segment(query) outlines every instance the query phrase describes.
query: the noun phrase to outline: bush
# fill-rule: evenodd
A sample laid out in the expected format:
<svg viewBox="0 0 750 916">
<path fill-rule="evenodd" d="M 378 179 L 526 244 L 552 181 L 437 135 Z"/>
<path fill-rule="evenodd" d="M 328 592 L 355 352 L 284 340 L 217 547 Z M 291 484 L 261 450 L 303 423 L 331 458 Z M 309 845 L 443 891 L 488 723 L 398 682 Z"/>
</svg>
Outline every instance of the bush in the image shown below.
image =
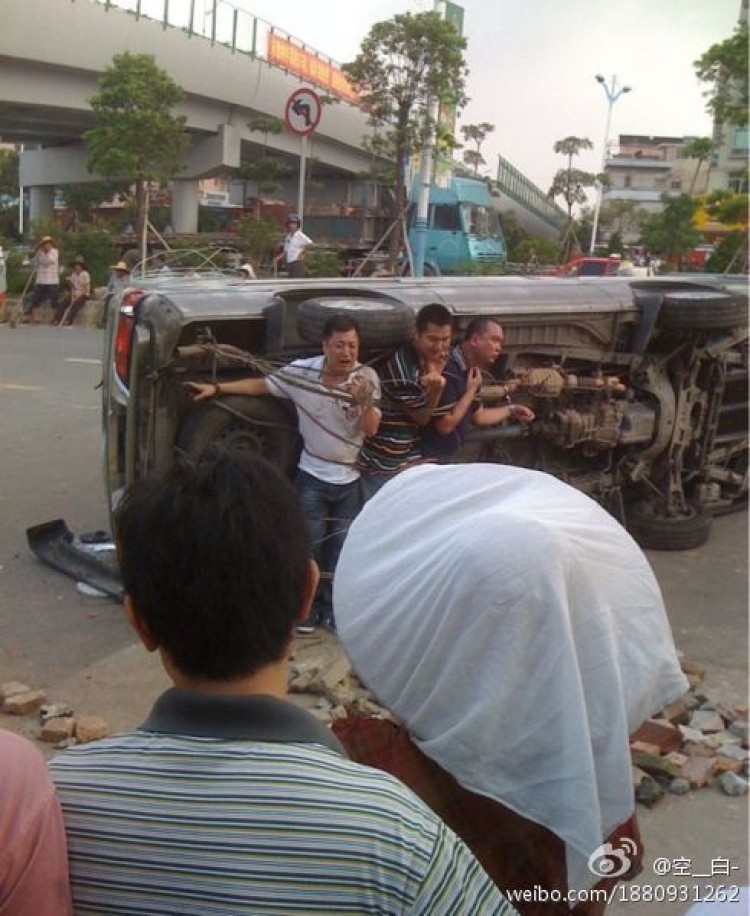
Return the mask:
<svg viewBox="0 0 750 916">
<path fill-rule="evenodd" d="M 264 264 L 270 262 L 276 252 L 281 241 L 282 234 L 276 222 L 268 218 L 257 220 L 251 216 L 247 216 L 241 222 L 238 230 L 238 234 L 242 240 L 242 246 L 248 260 L 255 265 Z"/>
<path fill-rule="evenodd" d="M 338 254 L 333 251 L 322 249 L 308 251 L 305 256 L 304 261 L 304 272 L 305 276 L 318 278 L 329 277 L 341 277 L 341 261 Z"/>
</svg>

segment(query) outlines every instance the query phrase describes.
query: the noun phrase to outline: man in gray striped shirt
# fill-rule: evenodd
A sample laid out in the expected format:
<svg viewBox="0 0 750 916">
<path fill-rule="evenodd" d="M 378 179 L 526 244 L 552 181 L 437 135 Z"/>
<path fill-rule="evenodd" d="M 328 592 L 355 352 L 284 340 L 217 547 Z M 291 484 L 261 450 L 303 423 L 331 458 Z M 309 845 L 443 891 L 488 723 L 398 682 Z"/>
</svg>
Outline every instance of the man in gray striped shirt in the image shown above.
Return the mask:
<svg viewBox="0 0 750 916">
<path fill-rule="evenodd" d="M 460 840 L 405 787 L 387 774 L 348 761 L 336 739 L 316 719 L 286 700 L 287 664 L 295 624 L 307 615 L 317 581 L 301 509 L 291 486 L 268 463 L 241 452 L 225 452 L 177 465 L 165 476 L 134 484 L 119 506 L 116 533 L 126 595 L 126 614 L 147 650 L 158 652 L 175 686 L 160 697 L 145 723 L 136 731 L 65 751 L 50 763 L 66 819 L 75 913 L 122 914 L 236 914 L 341 913 L 508 914 L 515 913 Z"/>
</svg>

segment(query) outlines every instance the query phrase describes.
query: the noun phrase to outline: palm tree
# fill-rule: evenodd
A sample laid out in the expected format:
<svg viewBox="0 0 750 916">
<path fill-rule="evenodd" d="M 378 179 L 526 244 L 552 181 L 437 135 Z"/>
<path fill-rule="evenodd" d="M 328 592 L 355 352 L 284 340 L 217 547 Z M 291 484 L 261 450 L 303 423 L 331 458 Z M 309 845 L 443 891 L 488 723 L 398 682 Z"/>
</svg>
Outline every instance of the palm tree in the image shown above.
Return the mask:
<svg viewBox="0 0 750 916">
<path fill-rule="evenodd" d="M 706 137 L 704 138 L 695 138 L 683 146 L 682 153 L 685 158 L 696 159 L 697 163 L 691 182 L 688 193 L 693 195 L 702 163 L 708 159 L 714 149 L 714 144 L 711 138 Z"/>
</svg>

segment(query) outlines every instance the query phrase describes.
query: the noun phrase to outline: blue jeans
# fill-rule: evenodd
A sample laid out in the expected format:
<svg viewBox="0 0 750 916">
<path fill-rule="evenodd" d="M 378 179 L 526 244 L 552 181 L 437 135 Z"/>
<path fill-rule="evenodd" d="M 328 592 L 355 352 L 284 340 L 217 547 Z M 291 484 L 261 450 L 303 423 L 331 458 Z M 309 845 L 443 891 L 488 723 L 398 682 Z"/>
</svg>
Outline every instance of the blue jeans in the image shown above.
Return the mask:
<svg viewBox="0 0 750 916">
<path fill-rule="evenodd" d="M 361 507 L 359 480 L 346 484 L 335 484 L 321 480 L 300 469 L 296 481 L 296 487 L 307 522 L 312 544 L 312 554 L 322 573 L 329 574 L 321 579 L 307 623 L 333 623 L 332 588 L 332 578 L 349 526 Z"/>
</svg>

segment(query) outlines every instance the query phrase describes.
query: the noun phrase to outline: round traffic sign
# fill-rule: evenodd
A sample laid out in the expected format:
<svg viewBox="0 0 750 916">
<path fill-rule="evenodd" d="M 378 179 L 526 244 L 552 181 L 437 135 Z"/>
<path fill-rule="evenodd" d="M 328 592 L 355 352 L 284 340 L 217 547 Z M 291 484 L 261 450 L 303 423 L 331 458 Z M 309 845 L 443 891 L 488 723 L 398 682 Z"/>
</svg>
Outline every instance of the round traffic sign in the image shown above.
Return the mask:
<svg viewBox="0 0 750 916">
<path fill-rule="evenodd" d="M 301 136 L 312 134 L 320 122 L 322 107 L 321 100 L 313 90 L 306 88 L 300 88 L 291 94 L 286 104 L 285 115 L 285 122 L 290 131 Z"/>
</svg>

